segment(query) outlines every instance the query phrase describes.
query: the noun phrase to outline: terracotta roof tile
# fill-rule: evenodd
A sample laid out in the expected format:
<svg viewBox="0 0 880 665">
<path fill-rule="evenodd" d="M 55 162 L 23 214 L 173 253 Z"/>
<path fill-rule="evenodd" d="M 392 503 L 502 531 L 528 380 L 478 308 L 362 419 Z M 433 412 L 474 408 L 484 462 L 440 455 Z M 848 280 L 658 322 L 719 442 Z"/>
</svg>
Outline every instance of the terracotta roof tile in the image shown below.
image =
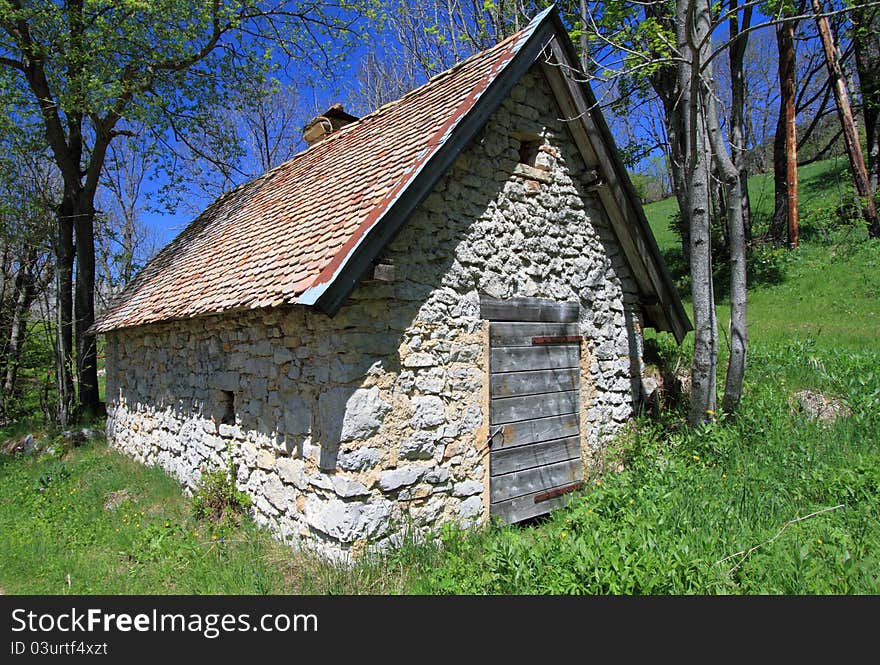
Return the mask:
<svg viewBox="0 0 880 665">
<path fill-rule="evenodd" d="M 216 200 L 149 263 L 93 327 L 96 332 L 221 311 L 297 302 L 297 297 L 320 280 L 326 281 L 340 259 L 394 202 L 423 161 L 446 140 L 448 134 L 516 53 L 528 28 L 493 47 L 466 60 L 398 100 L 341 129 L 262 176 L 231 191 Z"/>
</svg>

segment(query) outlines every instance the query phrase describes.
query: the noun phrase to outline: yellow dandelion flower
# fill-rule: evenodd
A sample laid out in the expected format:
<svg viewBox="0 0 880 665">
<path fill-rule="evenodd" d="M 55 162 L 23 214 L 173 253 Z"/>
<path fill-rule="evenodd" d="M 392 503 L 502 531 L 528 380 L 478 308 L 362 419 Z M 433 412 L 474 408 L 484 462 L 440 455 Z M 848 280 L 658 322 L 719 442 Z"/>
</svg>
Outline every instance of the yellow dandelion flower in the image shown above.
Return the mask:
<svg viewBox="0 0 880 665">
<path fill-rule="evenodd" d="M 727 474 L 725 473 L 722 474 L 722 479 L 726 479 L 727 478 Z"/>
<path fill-rule="evenodd" d="M 568 533 L 564 531 L 560 533 L 562 538 L 566 538 L 568 534 L 566 534 Z"/>
<path fill-rule="evenodd" d="M 692 458 L 695 461 L 699 461 L 699 459 L 700 459 L 698 455 L 693 455 Z"/>
<path fill-rule="evenodd" d="M 602 483 L 601 480 L 596 480 L 595 484 L 597 485 L 595 486 L 601 486 Z"/>
<path fill-rule="evenodd" d="M 634 499 L 630 498 L 629 503 L 631 505 L 635 503 Z"/>
<path fill-rule="evenodd" d="M 820 545 L 824 544 L 823 543 L 822 539 L 820 537 L 818 540 L 817 538 L 817 543 Z"/>
<path fill-rule="evenodd" d="M 217 538 L 216 534 L 215 534 L 211 536 L 212 541 L 216 541 L 217 539 Z"/>
</svg>

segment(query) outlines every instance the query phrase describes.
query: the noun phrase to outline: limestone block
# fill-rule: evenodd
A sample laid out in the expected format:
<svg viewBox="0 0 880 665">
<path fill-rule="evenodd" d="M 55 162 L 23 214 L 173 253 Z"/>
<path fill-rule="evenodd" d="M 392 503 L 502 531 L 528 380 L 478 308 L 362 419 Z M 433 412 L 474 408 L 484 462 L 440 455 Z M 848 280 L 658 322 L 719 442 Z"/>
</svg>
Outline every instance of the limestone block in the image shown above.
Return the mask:
<svg viewBox="0 0 880 665">
<path fill-rule="evenodd" d="M 406 486 L 416 483 L 425 473 L 426 468 L 410 465 L 391 470 L 383 471 L 380 476 L 379 483 L 380 489 L 384 492 L 392 492 Z"/>
<path fill-rule="evenodd" d="M 224 424 L 220 424 L 218 427 L 218 433 L 221 438 L 230 438 L 238 440 L 243 440 L 244 436 L 241 428 L 236 425 Z"/>
<path fill-rule="evenodd" d="M 322 443 L 327 444 L 364 439 L 376 433 L 381 425 L 387 412 L 391 410 L 391 405 L 383 400 L 377 387 L 366 389 L 335 388 L 320 394 L 318 405 Z"/>
<path fill-rule="evenodd" d="M 463 411 L 461 422 L 461 431 L 466 432 L 473 432 L 483 424 L 483 418 L 482 409 L 478 406 L 469 406 Z"/>
<path fill-rule="evenodd" d="M 335 473 L 332 479 L 332 487 L 336 494 L 343 498 L 349 498 L 361 496 L 368 496 L 371 492 L 365 485 L 353 479 Z"/>
<path fill-rule="evenodd" d="M 419 352 L 420 353 L 411 353 L 404 359 L 403 364 L 406 367 L 412 368 L 419 367 L 431 367 L 437 364 L 436 360 L 432 354 Z"/>
<path fill-rule="evenodd" d="M 277 365 L 286 363 L 294 360 L 295 356 L 290 350 L 284 347 L 275 347 L 273 355 L 273 362 Z"/>
<path fill-rule="evenodd" d="M 275 468 L 279 477 L 284 481 L 293 485 L 300 490 L 304 490 L 308 484 L 308 478 L 305 469 L 305 463 L 303 460 L 287 458 L 276 459 Z"/>
<path fill-rule="evenodd" d="M 263 484 L 262 490 L 268 501 L 274 506 L 282 511 L 286 508 L 287 502 L 290 497 L 289 491 L 287 490 L 277 474 L 269 474 Z"/>
<path fill-rule="evenodd" d="M 474 480 L 468 480 L 454 484 L 453 493 L 456 496 L 469 496 L 481 493 L 484 487 L 482 482 Z"/>
<path fill-rule="evenodd" d="M 350 471 L 361 471 L 370 469 L 376 466 L 380 461 L 382 454 L 380 450 L 373 448 L 359 448 L 352 451 L 340 453 L 337 458 L 337 465 L 339 469 Z"/>
<path fill-rule="evenodd" d="M 225 371 L 213 375 L 213 383 L 218 390 L 237 391 L 240 386 L 240 376 L 238 372 L 232 371 Z"/>
<path fill-rule="evenodd" d="M 435 448 L 436 434 L 429 431 L 419 431 L 403 440 L 400 445 L 400 456 L 405 459 L 415 460 L 416 459 L 433 459 Z"/>
<path fill-rule="evenodd" d="M 445 386 L 446 380 L 446 371 L 440 367 L 435 367 L 425 372 L 420 372 L 415 379 L 415 385 L 421 392 L 429 394 L 438 394 L 442 392 Z"/>
<path fill-rule="evenodd" d="M 331 362 L 329 368 L 329 377 L 331 382 L 343 384 L 355 382 L 362 382 L 365 376 L 369 374 L 373 369 L 377 365 L 381 366 L 383 359 L 375 356 L 364 356 L 362 357 L 356 357 L 352 360 L 346 359 L 334 358 Z"/>
<path fill-rule="evenodd" d="M 472 519 L 481 515 L 483 511 L 483 502 L 481 496 L 472 496 L 461 502 L 459 509 L 459 516 L 465 519 Z"/>
<path fill-rule="evenodd" d="M 271 469 L 274 467 L 276 459 L 272 451 L 263 448 L 259 448 L 256 455 L 256 466 L 262 469 Z"/>
<path fill-rule="evenodd" d="M 418 396 L 411 400 L 413 411 L 413 415 L 411 420 L 411 424 L 414 428 L 419 429 L 434 427 L 446 421 L 444 401 L 440 398 L 435 396 Z"/>
<path fill-rule="evenodd" d="M 293 396 L 284 400 L 282 405 L 284 413 L 282 422 L 281 423 L 283 431 L 288 434 L 308 434 L 311 430 L 311 413 L 302 397 Z"/>
<path fill-rule="evenodd" d="M 449 478 L 450 474 L 448 469 L 444 467 L 440 467 L 431 470 L 425 474 L 424 479 L 427 482 L 435 485 L 445 483 Z"/>
<path fill-rule="evenodd" d="M 393 505 L 387 501 L 377 501 L 366 504 L 355 502 L 347 502 L 336 499 L 326 500 L 316 496 L 309 496 L 306 501 L 304 512 L 305 521 L 313 528 L 335 539 L 346 543 L 366 538 L 374 538 L 382 536 L 387 532 Z"/>
<path fill-rule="evenodd" d="M 318 473 L 309 476 L 309 484 L 322 489 L 332 491 L 334 490 L 332 478 L 328 474 Z"/>
</svg>

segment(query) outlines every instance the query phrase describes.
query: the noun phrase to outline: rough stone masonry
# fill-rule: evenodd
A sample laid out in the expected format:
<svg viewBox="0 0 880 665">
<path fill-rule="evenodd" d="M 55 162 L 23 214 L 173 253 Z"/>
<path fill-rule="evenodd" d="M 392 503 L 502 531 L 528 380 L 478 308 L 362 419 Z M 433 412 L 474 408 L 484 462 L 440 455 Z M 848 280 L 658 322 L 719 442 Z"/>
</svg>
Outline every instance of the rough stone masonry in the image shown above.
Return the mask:
<svg viewBox="0 0 880 665">
<path fill-rule="evenodd" d="M 533 67 L 492 116 L 483 131 L 419 207 L 382 258 L 394 264 L 394 282 L 363 281 L 335 317 L 300 306 L 229 313 L 118 330 L 107 334 L 108 437 L 115 446 L 145 463 L 159 465 L 193 490 L 205 471 L 236 464 L 238 486 L 253 498 L 255 518 L 287 542 L 316 546 L 324 554 L 340 557 L 369 545 L 388 546 L 407 529 L 428 534 L 442 522 L 477 523 L 488 517 L 487 376 L 487 324 L 480 319 L 479 294 L 497 298 L 530 296 L 580 302 L 582 345 L 582 442 L 585 464 L 598 446 L 631 415 L 639 395 L 642 335 L 636 289 L 599 200 L 584 187 L 589 175 L 539 69 Z M 538 150 L 530 169 L 520 167 L 522 136 L 538 137 Z"/>
</svg>

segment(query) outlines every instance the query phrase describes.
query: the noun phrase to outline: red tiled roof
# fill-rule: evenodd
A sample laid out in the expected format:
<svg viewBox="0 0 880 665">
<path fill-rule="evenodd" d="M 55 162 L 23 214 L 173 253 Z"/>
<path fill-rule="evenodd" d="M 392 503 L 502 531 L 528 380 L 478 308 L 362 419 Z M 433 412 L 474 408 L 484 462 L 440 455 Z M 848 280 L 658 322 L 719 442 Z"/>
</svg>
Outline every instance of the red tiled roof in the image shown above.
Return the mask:
<svg viewBox="0 0 880 665">
<path fill-rule="evenodd" d="M 296 303 L 305 291 L 331 282 L 361 239 L 379 221 L 438 148 L 527 40 L 546 11 L 521 32 L 455 66 L 404 97 L 339 130 L 278 167 L 217 199 L 152 260 L 94 325 L 95 332 L 236 309 L 247 309 Z M 308 296 L 299 302 L 313 303 Z"/>
</svg>

